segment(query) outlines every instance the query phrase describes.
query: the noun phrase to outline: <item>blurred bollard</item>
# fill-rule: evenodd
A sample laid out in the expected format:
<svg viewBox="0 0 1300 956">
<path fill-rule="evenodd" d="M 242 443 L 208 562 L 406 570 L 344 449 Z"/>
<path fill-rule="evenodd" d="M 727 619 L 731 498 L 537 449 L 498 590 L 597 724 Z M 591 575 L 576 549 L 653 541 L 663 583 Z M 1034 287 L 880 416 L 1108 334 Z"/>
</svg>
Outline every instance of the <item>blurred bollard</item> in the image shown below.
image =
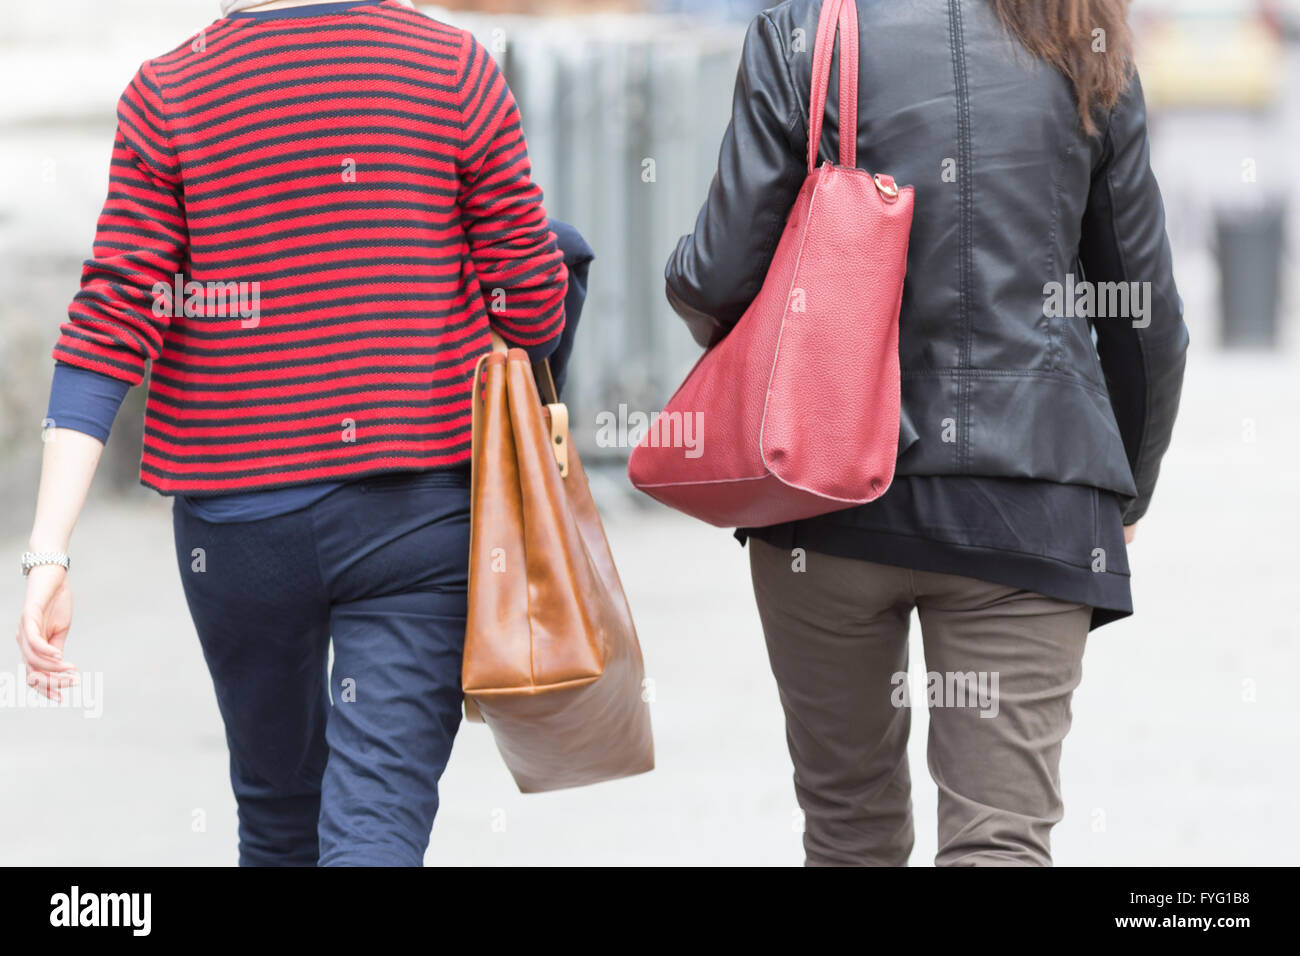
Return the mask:
<svg viewBox="0 0 1300 956">
<path fill-rule="evenodd" d="M 1272 349 L 1277 347 L 1278 337 L 1286 198 L 1278 197 L 1276 201 L 1266 205 L 1218 210 L 1215 225 L 1215 250 L 1220 269 L 1221 342 L 1225 348 Z"/>
</svg>

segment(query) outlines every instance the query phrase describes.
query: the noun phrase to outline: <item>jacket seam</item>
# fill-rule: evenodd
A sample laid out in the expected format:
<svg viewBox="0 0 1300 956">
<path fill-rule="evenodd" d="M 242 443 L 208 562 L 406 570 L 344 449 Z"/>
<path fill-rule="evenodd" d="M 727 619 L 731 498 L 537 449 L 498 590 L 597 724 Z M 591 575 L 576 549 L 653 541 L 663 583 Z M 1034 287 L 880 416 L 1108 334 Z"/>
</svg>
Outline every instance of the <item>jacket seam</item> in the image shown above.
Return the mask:
<svg viewBox="0 0 1300 956">
<path fill-rule="evenodd" d="M 958 366 L 967 369 L 971 364 L 972 338 L 970 307 L 970 282 L 973 266 L 971 259 L 972 207 L 972 150 L 970 138 L 969 94 L 965 67 L 964 44 L 960 5 L 958 0 L 949 0 L 949 29 L 958 125 L 958 150 L 960 166 L 959 197 L 959 259 L 958 268 L 960 291 L 959 311 L 961 338 Z M 969 466 L 972 455 L 970 444 L 971 421 L 970 406 L 970 382 L 968 378 L 962 382 L 959 413 L 960 433 L 956 451 L 958 473 L 964 472 Z"/>
<path fill-rule="evenodd" d="M 785 78 L 791 103 L 790 113 L 786 123 L 786 137 L 791 140 L 791 145 L 798 145 L 792 138 L 795 129 L 799 124 L 802 114 L 798 93 L 798 86 L 795 81 L 790 60 L 793 51 L 787 51 L 780 29 L 767 11 L 760 13 L 760 17 L 773 30 L 778 46 L 782 52 L 782 59 L 785 69 Z M 805 126 L 805 141 L 808 135 Z"/>
<path fill-rule="evenodd" d="M 1075 150 L 1074 144 L 1069 144 L 1066 149 L 1064 156 L 1059 159 L 1053 179 L 1053 205 L 1047 245 L 1048 271 L 1049 279 L 1055 280 L 1064 268 L 1064 263 L 1058 259 L 1057 239 L 1060 225 L 1061 197 L 1067 165 Z M 1057 320 L 1048 314 L 1047 319 L 1047 349 L 1048 369 L 1059 370 L 1061 350 L 1057 340 Z M 1064 338 L 1063 319 L 1060 337 Z"/>
<path fill-rule="evenodd" d="M 763 246 L 763 257 L 770 262 L 784 233 L 785 217 L 774 215 L 769 211 L 768 217 L 772 224 L 766 227 L 768 233 Z M 781 34 L 768 13 L 765 11 L 759 16 L 765 25 L 761 29 L 766 33 L 767 27 L 771 27 L 773 32 L 765 37 L 765 41 L 771 43 L 774 36 L 777 49 L 781 51 L 781 59 L 786 65 L 787 80 L 789 77 L 789 64 Z M 799 118 L 800 110 L 794 84 L 791 79 L 787 91 L 792 104 L 791 115 L 787 120 L 785 133 L 788 140 Z M 753 289 L 751 300 L 758 295 L 766 278 L 766 269 L 763 274 L 752 278 L 746 291 Z M 788 172 L 782 175 L 787 180 L 791 178 Z"/>
<path fill-rule="evenodd" d="M 1105 389 L 1079 377 L 1055 371 L 1039 369 L 978 369 L 954 367 L 949 369 L 906 369 L 901 372 L 901 378 L 914 378 L 952 376 L 970 379 L 983 378 L 1037 378 L 1079 387 L 1105 398 L 1109 398 L 1109 393 Z"/>
<path fill-rule="evenodd" d="M 1101 132 L 1099 153 L 1092 167 L 1091 173 L 1094 176 L 1108 160 L 1107 149 L 1113 149 L 1112 129 L 1115 115 L 1119 108 L 1117 103 L 1107 112 L 1105 126 Z"/>
<path fill-rule="evenodd" d="M 1100 510 L 1099 506 L 1100 492 L 1090 495 L 1091 510 L 1092 514 L 1092 535 L 1095 547 L 1101 547 L 1097 542 L 1101 540 L 1100 527 Z M 1103 563 L 1105 560 L 1105 552 L 1103 548 Z M 1108 573 L 1108 566 L 1106 570 Z"/>
</svg>

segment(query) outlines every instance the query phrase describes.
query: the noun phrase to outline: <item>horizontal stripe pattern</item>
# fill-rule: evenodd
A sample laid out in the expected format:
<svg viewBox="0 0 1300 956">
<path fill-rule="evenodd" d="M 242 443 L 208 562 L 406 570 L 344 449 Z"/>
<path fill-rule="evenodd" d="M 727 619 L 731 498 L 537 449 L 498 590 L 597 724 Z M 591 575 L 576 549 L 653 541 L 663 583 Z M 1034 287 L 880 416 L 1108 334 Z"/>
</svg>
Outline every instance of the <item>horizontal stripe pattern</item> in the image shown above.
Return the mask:
<svg viewBox="0 0 1300 956">
<path fill-rule="evenodd" d="M 390 0 L 320 15 L 279 19 L 226 18 L 140 69 L 120 99 L 108 190 L 92 252 L 53 354 L 58 360 L 138 385 L 151 365 L 141 479 L 165 494 L 214 495 L 408 469 L 461 465 L 469 458 L 470 380 L 477 357 L 490 348 L 489 327 L 518 347 L 544 347 L 561 335 L 567 274 L 531 174 L 518 108 L 497 65 L 473 36 Z M 177 274 L 223 295 L 174 302 Z"/>
</svg>

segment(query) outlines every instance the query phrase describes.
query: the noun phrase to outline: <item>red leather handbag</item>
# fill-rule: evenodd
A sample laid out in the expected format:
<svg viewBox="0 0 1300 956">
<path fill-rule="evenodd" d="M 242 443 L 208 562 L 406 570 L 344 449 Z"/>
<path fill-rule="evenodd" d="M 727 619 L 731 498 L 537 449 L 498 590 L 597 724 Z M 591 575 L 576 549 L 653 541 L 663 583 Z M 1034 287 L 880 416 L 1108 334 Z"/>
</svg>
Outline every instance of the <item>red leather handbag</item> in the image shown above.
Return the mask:
<svg viewBox="0 0 1300 956">
<path fill-rule="evenodd" d="M 912 187 L 899 188 L 891 177 L 856 169 L 859 41 L 856 0 L 825 0 L 814 47 L 807 178 L 794 205 L 759 294 L 731 332 L 704 354 L 630 455 L 629 478 L 635 487 L 676 509 L 720 527 L 761 527 L 839 510 L 878 499 L 893 482 L 901 417 L 898 325 L 914 199 Z M 817 163 L 837 26 L 840 34 L 840 165 Z"/>
</svg>

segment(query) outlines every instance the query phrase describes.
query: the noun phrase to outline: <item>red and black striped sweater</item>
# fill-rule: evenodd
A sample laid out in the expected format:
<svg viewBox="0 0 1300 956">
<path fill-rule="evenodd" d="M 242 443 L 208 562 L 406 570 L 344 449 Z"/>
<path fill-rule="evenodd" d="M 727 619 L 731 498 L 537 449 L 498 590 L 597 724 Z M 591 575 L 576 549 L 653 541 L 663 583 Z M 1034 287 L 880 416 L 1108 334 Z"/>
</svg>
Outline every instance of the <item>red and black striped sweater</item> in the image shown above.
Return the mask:
<svg viewBox="0 0 1300 956">
<path fill-rule="evenodd" d="M 212 495 L 338 479 L 389 470 L 444 467 L 468 461 L 470 440 L 470 380 L 477 357 L 490 347 L 489 324 L 514 346 L 542 348 L 562 332 L 566 271 L 531 174 L 517 106 L 494 60 L 470 35 L 390 0 L 308 18 L 220 20 L 172 52 L 144 64 L 121 98 L 107 202 L 99 220 L 94 249 L 54 351 L 55 359 L 138 385 L 151 361 L 141 479 L 165 494 Z"/>
</svg>

